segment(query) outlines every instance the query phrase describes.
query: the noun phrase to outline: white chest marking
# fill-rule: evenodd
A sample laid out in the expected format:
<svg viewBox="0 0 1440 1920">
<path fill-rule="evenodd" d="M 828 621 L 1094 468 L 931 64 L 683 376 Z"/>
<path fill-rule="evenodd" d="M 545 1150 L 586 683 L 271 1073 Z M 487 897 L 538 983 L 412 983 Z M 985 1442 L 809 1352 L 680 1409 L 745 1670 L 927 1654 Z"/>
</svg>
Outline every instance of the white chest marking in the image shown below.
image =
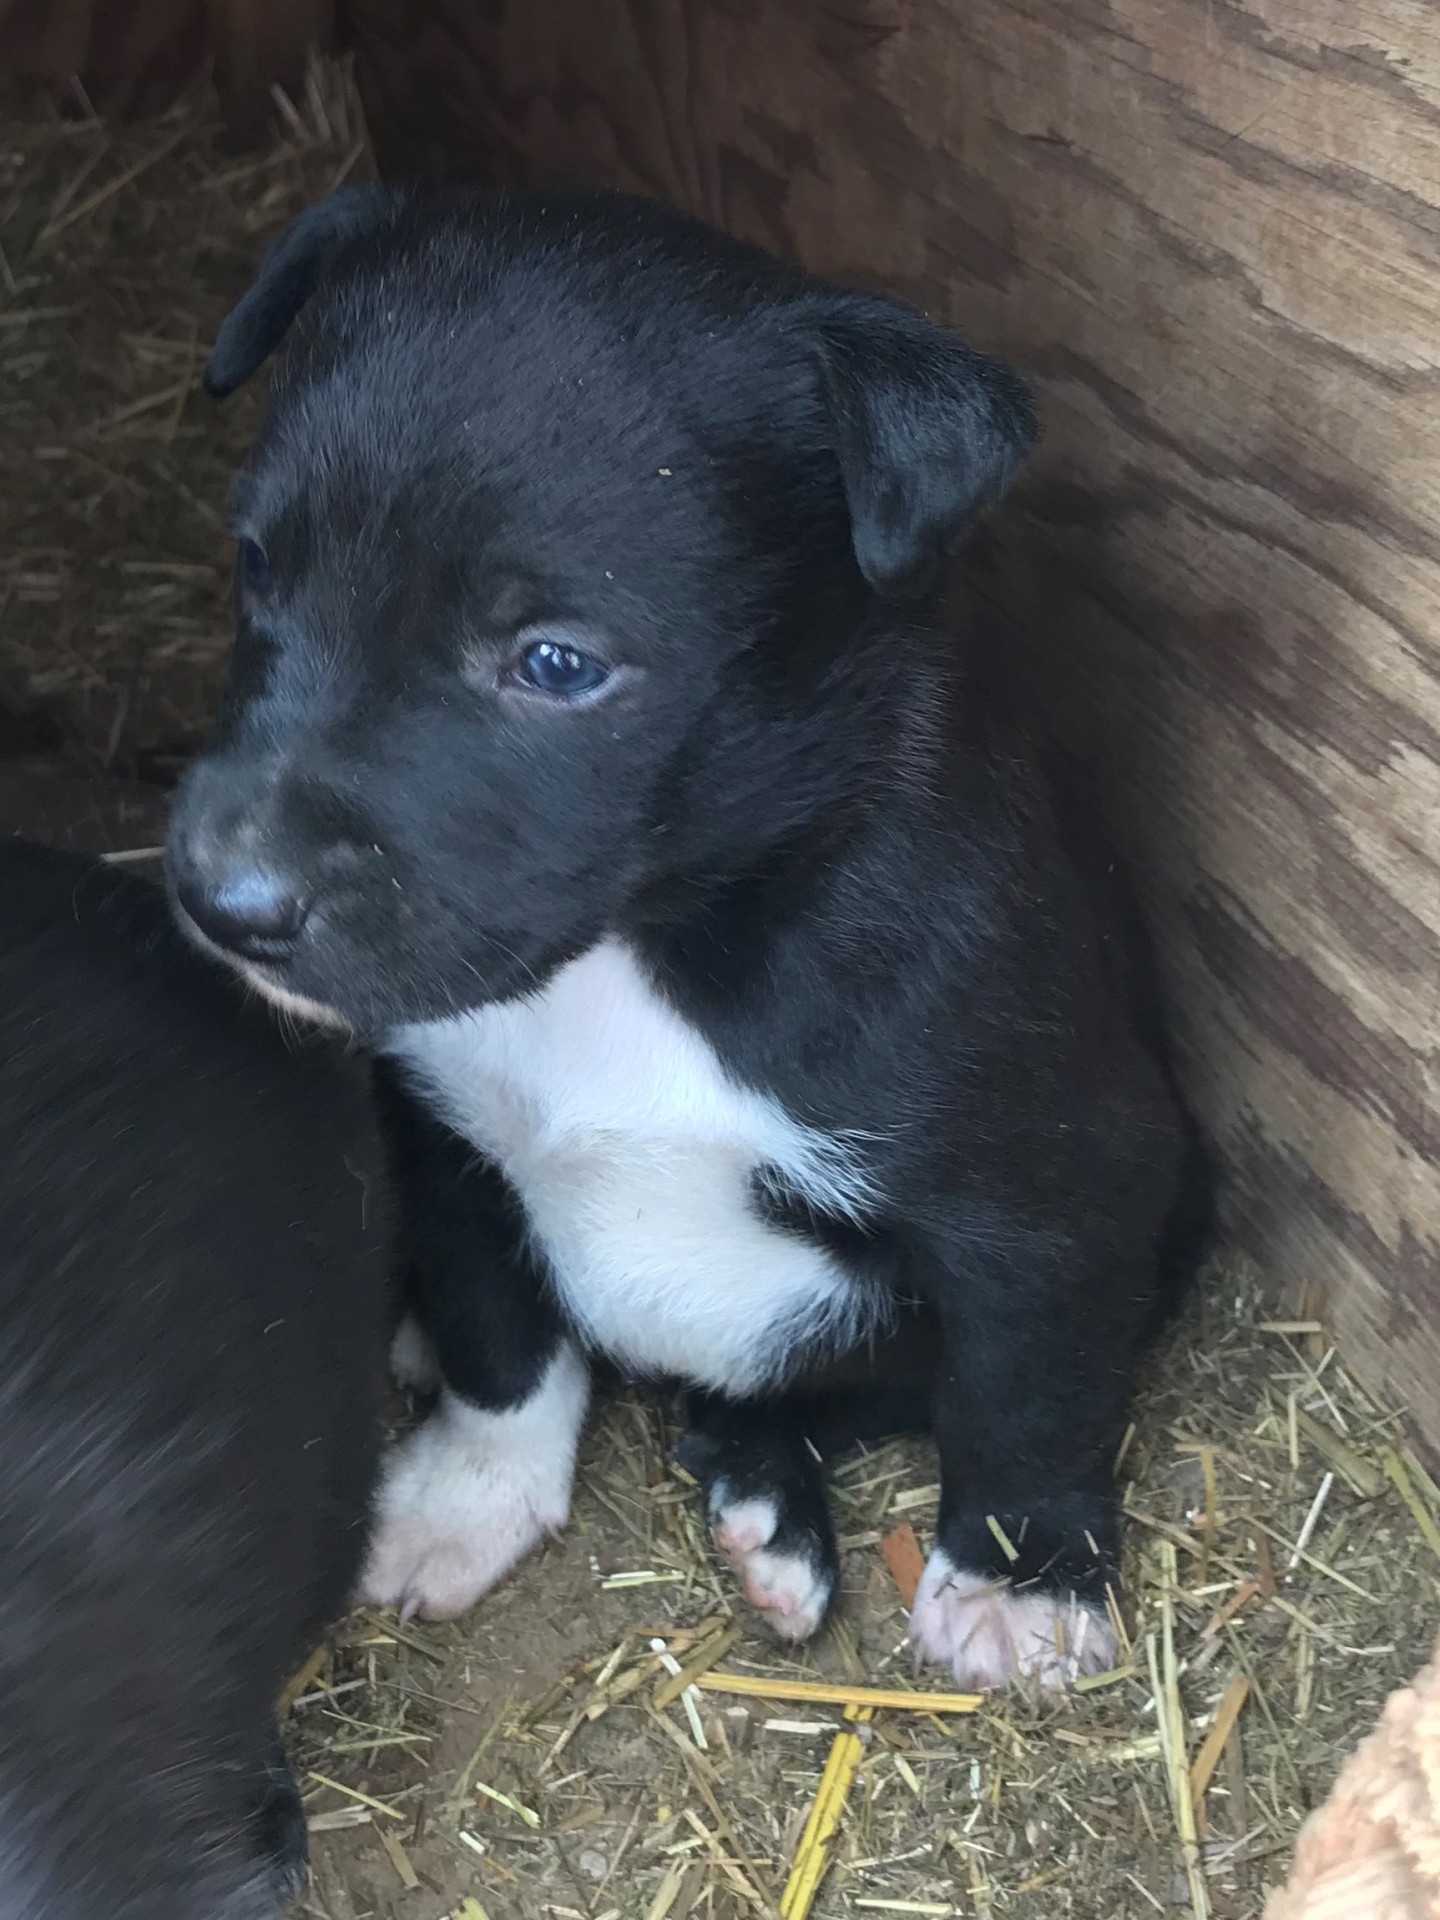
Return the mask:
<svg viewBox="0 0 1440 1920">
<path fill-rule="evenodd" d="M 397 1031 L 388 1047 L 427 1088 L 450 1123 L 505 1172 L 524 1202 L 533 1235 L 569 1313 L 588 1341 L 634 1368 L 744 1392 L 782 1378 L 796 1341 L 858 1338 L 870 1318 L 865 1295 L 824 1250 L 762 1221 L 752 1202 L 754 1169 L 769 1166 L 820 1211 L 853 1218 L 864 1209 L 869 1187 L 853 1141 L 826 1136 L 791 1119 L 774 1100 L 732 1081 L 706 1041 L 649 984 L 628 947 L 609 939 L 560 971 L 537 996 Z"/>
</svg>

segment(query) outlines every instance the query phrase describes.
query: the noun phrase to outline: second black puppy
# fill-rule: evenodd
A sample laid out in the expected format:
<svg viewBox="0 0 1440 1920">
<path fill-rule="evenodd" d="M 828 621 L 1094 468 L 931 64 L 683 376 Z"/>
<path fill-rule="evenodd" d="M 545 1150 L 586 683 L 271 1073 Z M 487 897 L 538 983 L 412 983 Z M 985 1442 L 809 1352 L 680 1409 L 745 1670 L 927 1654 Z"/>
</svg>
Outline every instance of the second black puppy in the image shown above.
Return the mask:
<svg viewBox="0 0 1440 1920">
<path fill-rule="evenodd" d="M 354 1026 L 392 1060 L 407 1193 L 412 1320 L 396 1353 L 412 1377 L 438 1364 L 440 1406 L 389 1463 L 370 1595 L 439 1616 L 464 1608 L 566 1515 L 591 1350 L 694 1388 L 690 1446 L 719 1542 L 782 1634 L 812 1632 L 835 1590 L 837 1550 L 806 1432 L 906 1411 L 933 1417 L 944 1474 L 938 1534 L 911 1621 L 917 1644 L 968 1684 L 1102 1667 L 1114 1653 L 1105 1600 L 1117 1546 L 1111 1467 L 1136 1353 L 1183 1248 L 1194 1149 L 1149 1041 L 1116 910 L 1065 851 L 1045 784 L 939 615 L 944 550 L 1003 488 L 1033 437 L 1020 381 L 898 304 L 824 286 L 652 203 L 578 194 L 427 201 L 352 189 L 311 210 L 277 244 L 224 329 L 207 374 L 216 394 L 239 385 L 297 323 L 238 502 L 237 646 L 219 738 L 187 783 L 172 835 L 172 883 L 189 924 L 277 1000 Z"/>
<path fill-rule="evenodd" d="M 274 1920 L 305 1878 L 307 1819 L 275 1728 L 275 1695 L 347 1600 L 364 1553 L 377 1457 L 389 1288 L 385 1198 L 375 1120 L 365 1089 L 320 1048 L 288 1049 L 265 1009 L 251 1005 L 178 936 L 161 890 L 97 862 L 15 842 L 0 844 L 0 1912 L 6 1920 Z"/>
</svg>

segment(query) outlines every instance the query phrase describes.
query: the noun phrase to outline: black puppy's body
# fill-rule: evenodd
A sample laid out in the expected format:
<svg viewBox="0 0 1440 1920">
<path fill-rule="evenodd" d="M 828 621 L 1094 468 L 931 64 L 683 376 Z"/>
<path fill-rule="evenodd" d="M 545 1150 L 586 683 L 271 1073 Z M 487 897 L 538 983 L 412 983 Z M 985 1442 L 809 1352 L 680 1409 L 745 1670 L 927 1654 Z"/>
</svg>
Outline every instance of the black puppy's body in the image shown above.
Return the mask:
<svg viewBox="0 0 1440 1920">
<path fill-rule="evenodd" d="M 0 1913 L 15 1920 L 273 1920 L 305 1869 L 306 1822 L 275 1731 L 274 1697 L 346 1600 L 362 1556 L 374 1475 L 388 1287 L 380 1154 L 363 1089 L 319 1049 L 288 1050 L 265 1011 L 245 1005 L 179 938 L 159 889 L 89 861 L 13 842 L 0 847 L 0 1787 Z"/>
<path fill-rule="evenodd" d="M 1153 1047 L 1130 966 L 1133 926 L 1076 859 L 1034 757 L 938 614 L 943 547 L 1003 485 L 1032 432 L 1020 383 L 901 307 L 822 286 L 651 204 L 582 195 L 421 202 L 355 192 L 317 208 L 280 240 L 211 359 L 212 388 L 236 385 L 302 312 L 240 500 L 239 643 L 218 743 L 189 780 L 172 835 L 172 880 L 189 923 L 268 993 L 356 1026 L 391 1058 L 415 1312 L 396 1359 L 443 1386 L 440 1408 L 389 1469 L 371 1593 L 440 1614 L 467 1604 L 566 1512 L 589 1349 L 696 1388 L 687 1456 L 704 1481 L 716 1536 L 782 1633 L 811 1632 L 834 1590 L 835 1546 L 806 1435 L 895 1416 L 933 1420 L 942 1453 L 943 1511 L 911 1630 L 963 1680 L 1057 1677 L 1110 1656 L 1104 1597 L 1116 1550 L 1111 1471 L 1133 1361 L 1182 1246 L 1198 1158 Z"/>
</svg>

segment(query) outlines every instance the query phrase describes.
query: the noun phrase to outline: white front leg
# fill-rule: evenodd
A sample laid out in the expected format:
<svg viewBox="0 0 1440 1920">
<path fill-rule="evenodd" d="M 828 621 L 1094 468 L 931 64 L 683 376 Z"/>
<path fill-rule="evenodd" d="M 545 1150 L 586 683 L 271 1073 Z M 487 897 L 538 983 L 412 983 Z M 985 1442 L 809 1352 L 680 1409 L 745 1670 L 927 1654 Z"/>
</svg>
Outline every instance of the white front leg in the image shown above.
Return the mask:
<svg viewBox="0 0 1440 1920">
<path fill-rule="evenodd" d="M 391 1450 L 376 1503 L 376 1521 L 360 1591 L 368 1604 L 397 1606 L 404 1617 L 451 1618 L 465 1611 L 520 1560 L 568 1520 L 576 1450 L 588 1400 L 588 1368 L 578 1346 L 567 1340 L 557 1351 L 532 1395 L 518 1406 L 499 1412 L 483 1410 L 447 1388 L 425 1424 Z"/>
</svg>

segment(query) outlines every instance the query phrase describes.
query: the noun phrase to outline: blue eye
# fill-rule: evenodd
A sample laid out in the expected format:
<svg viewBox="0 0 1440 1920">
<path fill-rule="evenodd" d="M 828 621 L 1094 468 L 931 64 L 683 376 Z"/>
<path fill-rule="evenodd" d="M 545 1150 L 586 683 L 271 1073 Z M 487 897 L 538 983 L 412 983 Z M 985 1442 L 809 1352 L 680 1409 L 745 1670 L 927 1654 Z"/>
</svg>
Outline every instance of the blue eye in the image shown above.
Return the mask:
<svg viewBox="0 0 1440 1920">
<path fill-rule="evenodd" d="M 268 558 L 263 548 L 254 540 L 246 538 L 239 541 L 238 568 L 240 581 L 245 591 L 252 594 L 262 594 L 270 585 L 270 567 Z"/>
<path fill-rule="evenodd" d="M 555 697 L 574 697 L 595 691 L 610 678 L 610 668 L 562 642 L 546 640 L 533 643 L 522 650 L 517 663 L 517 676 L 522 683 L 536 690 Z"/>
</svg>

